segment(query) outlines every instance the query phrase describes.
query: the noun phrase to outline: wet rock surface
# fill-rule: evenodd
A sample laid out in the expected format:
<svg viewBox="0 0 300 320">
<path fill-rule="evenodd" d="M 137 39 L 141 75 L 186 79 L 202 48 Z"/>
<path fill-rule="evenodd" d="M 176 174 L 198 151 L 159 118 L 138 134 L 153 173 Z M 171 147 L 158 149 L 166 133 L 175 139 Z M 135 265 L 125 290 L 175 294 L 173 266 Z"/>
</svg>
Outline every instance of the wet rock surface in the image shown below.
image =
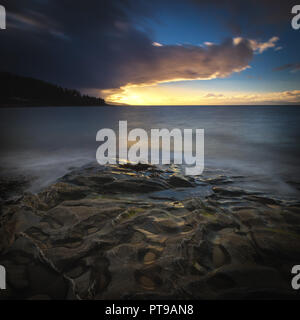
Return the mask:
<svg viewBox="0 0 300 320">
<path fill-rule="evenodd" d="M 103 167 L 91 165 L 71 171 L 54 184 L 37 194 L 23 193 L 20 197 L 2 201 L 0 221 L 0 264 L 7 268 L 7 289 L 0 292 L 1 299 L 166 299 L 300 299 L 291 286 L 291 267 L 300 263 L 300 203 L 296 200 L 282 200 L 232 187 L 230 179 L 223 176 L 205 179 L 184 177 L 174 168 L 157 168 L 152 166 L 127 164 L 122 166 L 107 166 Z"/>
</svg>

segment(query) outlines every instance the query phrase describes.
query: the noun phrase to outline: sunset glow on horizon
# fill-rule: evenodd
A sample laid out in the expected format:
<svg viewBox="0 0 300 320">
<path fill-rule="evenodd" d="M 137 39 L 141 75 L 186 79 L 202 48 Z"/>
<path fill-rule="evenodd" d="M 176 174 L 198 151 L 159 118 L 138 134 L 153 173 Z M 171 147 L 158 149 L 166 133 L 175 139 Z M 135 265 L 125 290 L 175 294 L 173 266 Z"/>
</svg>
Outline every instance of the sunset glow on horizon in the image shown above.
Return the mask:
<svg viewBox="0 0 300 320">
<path fill-rule="evenodd" d="M 128 75 L 128 83 L 118 88 L 100 90 L 100 96 L 104 97 L 108 103 L 132 105 L 244 105 L 285 104 L 300 104 L 300 91 L 296 83 L 292 88 L 287 85 L 282 86 L 282 80 L 279 86 L 276 80 L 274 71 L 281 70 L 271 70 L 272 75 L 265 78 L 258 75 L 254 61 L 267 53 L 274 56 L 282 50 L 279 37 L 274 36 L 265 41 L 236 37 L 218 44 L 206 41 L 199 45 L 184 45 L 180 44 L 174 45 L 165 45 L 158 42 L 152 42 L 153 54 L 157 56 L 155 63 L 150 65 L 139 63 L 135 70 L 125 71 Z M 297 66 L 291 66 L 289 72 L 293 77 L 298 70 Z M 270 86 L 271 82 L 278 85 Z M 228 85 L 231 81 L 236 82 Z"/>
<path fill-rule="evenodd" d="M 105 94 L 107 103 L 112 103 L 132 105 L 245 105 L 284 104 L 297 104 L 300 100 L 300 90 L 265 92 L 241 92 L 235 91 L 219 92 L 221 91 L 212 92 L 197 90 L 189 88 L 182 88 L 162 87 L 158 85 L 151 86 L 127 86 L 115 91 L 111 90 L 103 91 L 102 94 Z"/>
<path fill-rule="evenodd" d="M 232 0 L 228 1 L 210 0 L 134 1 L 127 11 L 121 1 L 112 1 L 93 1 L 95 10 L 89 11 L 86 4 L 77 12 L 67 12 L 63 17 L 51 14 L 56 10 L 55 4 L 45 1 L 37 1 L 41 4 L 35 11 L 30 9 L 30 3 L 21 5 L 21 10 L 8 14 L 7 31 L 2 34 L 2 70 L 39 79 L 65 87 L 77 89 L 83 94 L 89 94 L 104 99 L 109 103 L 136 105 L 198 105 L 263 104 L 300 104 L 300 62 L 299 58 L 300 44 L 299 37 L 300 31 L 293 29 L 291 23 L 293 16 L 289 1 L 278 0 L 274 1 L 247 1 Z M 90 22 L 78 28 L 78 22 L 81 18 L 82 11 L 87 10 Z M 19 59 L 19 52 L 23 52 L 25 63 Z M 101 15 L 107 11 L 109 15 Z"/>
</svg>

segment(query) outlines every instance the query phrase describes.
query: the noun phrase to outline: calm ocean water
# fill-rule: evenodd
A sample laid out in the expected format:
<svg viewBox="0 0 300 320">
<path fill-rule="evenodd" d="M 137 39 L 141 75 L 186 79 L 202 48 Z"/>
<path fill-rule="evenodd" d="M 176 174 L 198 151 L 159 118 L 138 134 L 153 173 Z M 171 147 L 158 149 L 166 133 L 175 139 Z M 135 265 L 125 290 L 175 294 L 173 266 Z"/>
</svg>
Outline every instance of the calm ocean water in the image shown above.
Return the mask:
<svg viewBox="0 0 300 320">
<path fill-rule="evenodd" d="M 96 132 L 102 128 L 111 128 L 117 130 L 119 120 L 128 120 L 128 129 L 141 128 L 147 130 L 158 128 L 205 129 L 205 168 L 204 175 L 223 174 L 233 178 L 236 185 L 269 193 L 298 197 L 300 185 L 300 107 L 296 106 L 206 106 L 170 106 L 156 107 L 72 107 L 22 108 L 0 109 L 0 134 L 1 153 L 0 168 L 5 174 L 10 172 L 27 174 L 36 177 L 32 187 L 33 191 L 39 190 L 67 172 L 69 168 L 79 166 L 95 160 L 96 151 L 99 144 L 96 140 Z"/>
</svg>

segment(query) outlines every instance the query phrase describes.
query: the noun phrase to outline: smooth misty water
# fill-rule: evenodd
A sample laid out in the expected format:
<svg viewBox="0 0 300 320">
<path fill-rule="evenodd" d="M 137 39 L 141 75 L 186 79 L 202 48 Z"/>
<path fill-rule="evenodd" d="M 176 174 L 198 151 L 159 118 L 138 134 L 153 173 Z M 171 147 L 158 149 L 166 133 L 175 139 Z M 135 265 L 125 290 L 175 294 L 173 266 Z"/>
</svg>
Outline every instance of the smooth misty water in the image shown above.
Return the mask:
<svg viewBox="0 0 300 320">
<path fill-rule="evenodd" d="M 228 175 L 234 179 L 236 185 L 270 193 L 298 196 L 300 177 L 299 163 L 300 149 L 300 107 L 294 106 L 267 106 L 259 107 L 255 106 L 186 107 L 169 107 L 75 107 L 33 108 L 22 108 L 0 109 L 0 130 L 1 156 L 0 165 L 4 173 L 15 172 L 37 177 L 33 185 L 33 190 L 37 190 L 52 182 L 65 173 L 70 167 L 79 166 L 95 160 L 96 151 L 99 144 L 96 140 L 96 132 L 102 128 L 111 128 L 117 130 L 119 120 L 128 120 L 128 130 L 134 128 L 142 128 L 146 130 L 153 128 L 182 128 L 205 129 L 205 167 L 204 176 L 216 173 Z"/>
</svg>

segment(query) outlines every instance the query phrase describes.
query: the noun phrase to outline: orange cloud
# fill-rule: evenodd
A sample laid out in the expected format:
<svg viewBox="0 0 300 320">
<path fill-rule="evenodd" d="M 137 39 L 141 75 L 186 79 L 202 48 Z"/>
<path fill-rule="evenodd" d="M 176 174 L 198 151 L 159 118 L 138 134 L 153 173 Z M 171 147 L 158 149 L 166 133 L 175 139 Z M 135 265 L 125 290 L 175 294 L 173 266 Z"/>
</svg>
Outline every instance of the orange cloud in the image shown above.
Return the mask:
<svg viewBox="0 0 300 320">
<path fill-rule="evenodd" d="M 207 102 L 205 97 L 200 97 L 198 100 L 187 102 L 187 97 L 182 98 L 178 96 L 178 92 L 171 92 L 176 99 L 170 96 L 170 91 L 162 93 L 162 89 L 157 89 L 156 84 L 167 82 L 173 82 L 187 80 L 208 80 L 218 78 L 225 78 L 236 72 L 240 72 L 248 68 L 254 53 L 261 53 L 270 48 L 275 48 L 275 45 L 279 38 L 274 36 L 265 42 L 260 42 L 255 40 L 238 37 L 228 40 L 221 44 L 206 42 L 204 47 L 200 46 L 186 45 L 163 45 L 153 41 L 149 54 L 150 59 L 142 60 L 138 59 L 124 66 L 120 70 L 120 83 L 122 83 L 119 88 L 114 88 L 101 91 L 101 94 L 107 101 L 132 104 L 200 104 Z"/>
<path fill-rule="evenodd" d="M 276 43 L 279 39 L 278 37 L 274 36 L 267 41 L 265 42 L 260 42 L 256 40 L 250 39 L 248 39 L 250 45 L 253 51 L 258 53 L 262 53 L 266 50 L 270 48 L 273 48 L 277 51 L 281 49 L 281 47 L 276 47 Z M 233 41 L 235 44 L 239 44 L 242 40 L 243 42 L 245 40 L 241 37 L 237 37 L 233 39 Z"/>
<path fill-rule="evenodd" d="M 162 45 L 158 43 L 153 43 L 149 54 L 151 58 L 144 62 L 137 59 L 134 63 L 127 66 L 122 66 L 122 81 L 127 83 L 122 86 L 131 85 L 149 85 L 166 82 L 170 82 L 186 80 L 206 80 L 226 77 L 235 72 L 239 72 L 246 69 L 253 56 L 254 50 L 249 40 L 240 38 L 238 42 L 231 40 L 225 42 L 221 44 L 213 44 L 205 47 L 188 45 Z"/>
</svg>

